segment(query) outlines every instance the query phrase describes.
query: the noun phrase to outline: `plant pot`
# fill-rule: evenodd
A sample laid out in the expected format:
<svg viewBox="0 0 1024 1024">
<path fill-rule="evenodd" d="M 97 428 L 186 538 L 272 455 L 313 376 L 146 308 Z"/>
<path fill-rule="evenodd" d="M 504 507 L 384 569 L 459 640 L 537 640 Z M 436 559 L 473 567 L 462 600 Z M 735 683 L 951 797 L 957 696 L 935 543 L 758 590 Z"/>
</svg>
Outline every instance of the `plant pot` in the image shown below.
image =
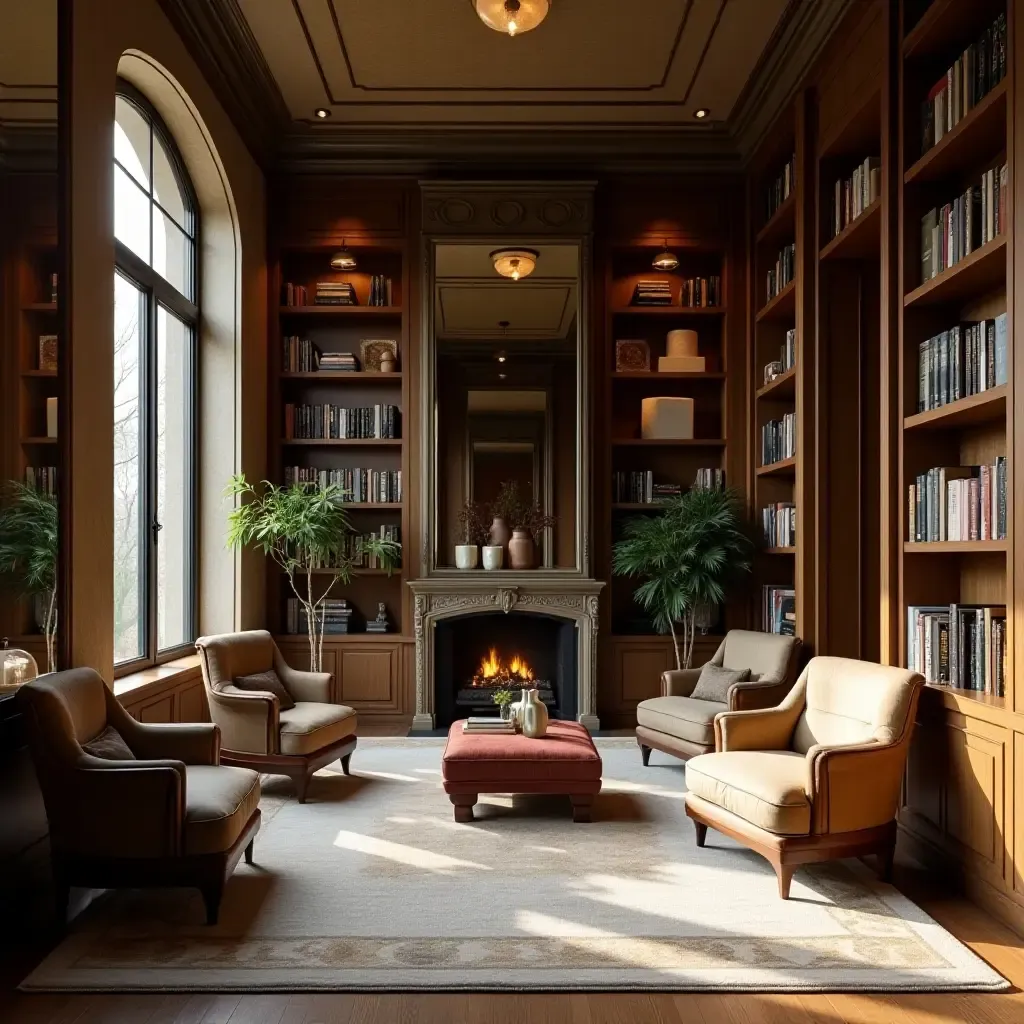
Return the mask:
<svg viewBox="0 0 1024 1024">
<path fill-rule="evenodd" d="M 508 546 L 512 533 L 505 519 L 499 517 L 495 517 L 492 522 L 490 530 L 489 543 L 492 546 L 498 546 L 504 549 Z"/>
<path fill-rule="evenodd" d="M 535 568 L 535 547 L 533 539 L 528 530 L 513 530 L 512 537 L 508 545 L 510 568 L 514 570 L 527 570 Z"/>
<path fill-rule="evenodd" d="M 484 545 L 482 548 L 482 562 L 484 570 L 495 570 L 502 569 L 504 549 L 499 545 Z"/>
<path fill-rule="evenodd" d="M 455 547 L 455 553 L 456 567 L 461 570 L 468 570 L 477 568 L 479 558 L 479 547 L 475 544 L 462 544 Z"/>
</svg>

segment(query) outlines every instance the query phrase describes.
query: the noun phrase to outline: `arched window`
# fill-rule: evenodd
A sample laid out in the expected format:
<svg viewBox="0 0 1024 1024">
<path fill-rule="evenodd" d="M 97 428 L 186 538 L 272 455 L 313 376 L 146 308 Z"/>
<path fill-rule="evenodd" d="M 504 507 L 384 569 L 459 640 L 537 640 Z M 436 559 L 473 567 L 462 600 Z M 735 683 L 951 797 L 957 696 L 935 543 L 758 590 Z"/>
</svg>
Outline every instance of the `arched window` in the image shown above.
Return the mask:
<svg viewBox="0 0 1024 1024">
<path fill-rule="evenodd" d="M 197 272 L 198 212 L 195 193 L 174 142 L 152 105 L 128 83 L 119 80 L 116 99 L 113 152 L 115 261 L 114 292 L 114 660 L 120 671 L 171 659 L 193 644 L 196 630 L 196 378 L 199 313 Z"/>
</svg>

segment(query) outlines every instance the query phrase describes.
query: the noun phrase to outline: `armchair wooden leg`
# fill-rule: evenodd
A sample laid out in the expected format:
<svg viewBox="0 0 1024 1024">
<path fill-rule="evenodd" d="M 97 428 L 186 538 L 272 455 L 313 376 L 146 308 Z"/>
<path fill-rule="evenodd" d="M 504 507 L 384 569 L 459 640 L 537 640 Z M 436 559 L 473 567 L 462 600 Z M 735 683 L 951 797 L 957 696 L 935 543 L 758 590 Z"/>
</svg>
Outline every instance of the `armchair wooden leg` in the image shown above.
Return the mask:
<svg viewBox="0 0 1024 1024">
<path fill-rule="evenodd" d="M 643 765 L 648 767 L 652 748 L 646 745 L 640 744 Z"/>
<path fill-rule="evenodd" d="M 296 775 L 294 779 L 299 803 L 303 805 L 306 801 L 307 792 L 311 776 L 303 771 Z"/>
<path fill-rule="evenodd" d="M 694 819 L 694 823 L 696 835 L 696 843 L 699 848 L 703 848 L 705 845 L 707 830 L 707 825 Z"/>
<path fill-rule="evenodd" d="M 777 876 L 779 895 L 781 899 L 785 900 L 789 899 L 792 878 L 795 870 L 795 866 L 784 864 L 780 862 L 776 863 L 772 862 Z"/>
<path fill-rule="evenodd" d="M 218 923 L 220 906 L 223 894 L 224 880 L 222 879 L 208 881 L 201 890 L 205 906 L 208 926 L 213 926 Z"/>
<path fill-rule="evenodd" d="M 350 769 L 351 752 L 341 757 L 341 764 L 343 772 L 346 776 L 352 775 Z"/>
<path fill-rule="evenodd" d="M 246 864 L 251 865 L 253 864 L 253 857 L 254 839 L 245 847 L 244 855 Z"/>
</svg>

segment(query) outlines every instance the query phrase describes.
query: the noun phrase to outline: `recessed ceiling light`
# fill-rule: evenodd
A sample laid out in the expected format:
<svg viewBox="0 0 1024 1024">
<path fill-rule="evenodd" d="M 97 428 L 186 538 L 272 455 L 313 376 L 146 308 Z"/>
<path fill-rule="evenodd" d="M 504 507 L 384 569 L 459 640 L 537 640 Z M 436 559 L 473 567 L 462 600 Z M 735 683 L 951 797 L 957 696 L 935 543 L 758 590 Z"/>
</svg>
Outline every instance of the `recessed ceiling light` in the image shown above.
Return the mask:
<svg viewBox="0 0 1024 1024">
<path fill-rule="evenodd" d="M 710 113 L 710 109 L 701 107 L 695 110 L 694 113 L 694 117 L 697 119 L 706 119 Z"/>
<path fill-rule="evenodd" d="M 321 107 L 315 109 L 314 114 L 319 119 L 325 119 L 331 117 L 331 111 L 327 108 Z"/>
<path fill-rule="evenodd" d="M 517 281 L 533 272 L 539 255 L 537 251 L 529 249 L 502 249 L 491 252 L 490 257 L 493 262 L 495 271 L 500 275 Z"/>
<path fill-rule="evenodd" d="M 497 362 L 501 363 L 505 363 L 507 359 L 506 353 L 503 351 L 499 351 L 496 355 Z"/>
<path fill-rule="evenodd" d="M 504 373 L 499 373 L 497 377 L 501 380 L 505 380 L 508 376 Z"/>
<path fill-rule="evenodd" d="M 532 30 L 544 20 L 548 13 L 551 0 L 475 0 L 475 6 L 478 16 L 489 28 L 513 36 Z"/>
</svg>

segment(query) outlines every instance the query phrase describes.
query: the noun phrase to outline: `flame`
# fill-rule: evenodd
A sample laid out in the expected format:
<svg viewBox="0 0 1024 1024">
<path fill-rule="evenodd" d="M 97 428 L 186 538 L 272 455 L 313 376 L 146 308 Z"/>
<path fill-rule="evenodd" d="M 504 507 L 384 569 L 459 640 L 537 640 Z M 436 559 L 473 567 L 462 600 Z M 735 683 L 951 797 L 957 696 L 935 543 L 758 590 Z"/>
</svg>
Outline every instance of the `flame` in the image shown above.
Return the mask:
<svg viewBox="0 0 1024 1024">
<path fill-rule="evenodd" d="M 526 659 L 517 654 L 512 655 L 510 660 L 506 665 L 493 646 L 482 660 L 473 680 L 473 685 L 480 686 L 492 685 L 496 682 L 507 683 L 517 683 L 534 681 L 534 674 Z"/>
</svg>

